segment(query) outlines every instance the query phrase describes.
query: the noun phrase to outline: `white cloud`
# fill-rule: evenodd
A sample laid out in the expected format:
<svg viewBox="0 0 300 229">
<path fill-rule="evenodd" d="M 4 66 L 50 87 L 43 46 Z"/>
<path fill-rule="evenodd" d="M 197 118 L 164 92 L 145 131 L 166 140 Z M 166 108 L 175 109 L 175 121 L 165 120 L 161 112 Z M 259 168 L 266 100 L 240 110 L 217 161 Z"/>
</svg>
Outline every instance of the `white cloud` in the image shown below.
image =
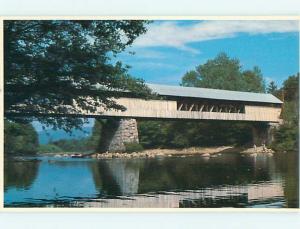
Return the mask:
<svg viewBox="0 0 300 229">
<path fill-rule="evenodd" d="M 174 21 L 163 22 L 161 23 L 150 24 L 147 32 L 136 40 L 134 44 L 137 47 L 147 47 L 164 46 L 173 47 L 184 50 L 197 53 L 197 50 L 187 46 L 188 43 L 205 41 L 209 40 L 235 37 L 239 33 L 246 33 L 251 35 L 258 34 L 276 33 L 297 32 L 299 31 L 299 21 L 261 21 L 257 20 L 255 21 L 208 21 L 200 22 L 189 25 L 180 25 Z"/>
</svg>

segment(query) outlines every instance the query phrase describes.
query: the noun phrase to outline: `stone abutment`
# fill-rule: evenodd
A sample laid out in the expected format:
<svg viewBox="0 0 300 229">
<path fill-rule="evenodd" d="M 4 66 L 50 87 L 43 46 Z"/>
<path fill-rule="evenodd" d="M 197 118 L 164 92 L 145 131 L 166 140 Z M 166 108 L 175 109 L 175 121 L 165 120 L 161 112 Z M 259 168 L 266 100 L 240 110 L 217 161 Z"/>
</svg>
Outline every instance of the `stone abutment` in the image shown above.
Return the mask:
<svg viewBox="0 0 300 229">
<path fill-rule="evenodd" d="M 136 119 L 128 118 L 119 119 L 111 118 L 112 119 L 107 119 L 102 128 L 103 128 L 102 133 L 100 145 L 100 151 L 103 152 L 124 152 L 126 149 L 125 143 L 138 143 L 139 141 L 138 134 L 137 123 Z"/>
</svg>

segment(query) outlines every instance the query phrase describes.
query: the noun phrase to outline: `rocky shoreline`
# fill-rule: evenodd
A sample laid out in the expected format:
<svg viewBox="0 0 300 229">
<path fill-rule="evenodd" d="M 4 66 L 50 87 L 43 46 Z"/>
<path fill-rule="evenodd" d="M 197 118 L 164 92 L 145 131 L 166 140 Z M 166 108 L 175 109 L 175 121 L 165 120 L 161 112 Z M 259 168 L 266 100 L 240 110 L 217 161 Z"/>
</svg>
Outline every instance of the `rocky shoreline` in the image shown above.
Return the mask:
<svg viewBox="0 0 300 229">
<path fill-rule="evenodd" d="M 108 152 L 104 153 L 97 153 L 90 155 L 93 158 L 100 159 L 121 158 L 148 158 L 163 157 L 167 157 L 178 156 L 183 157 L 195 155 L 200 155 L 204 157 L 208 157 L 226 150 L 233 149 L 233 147 L 231 146 L 222 146 L 220 147 L 208 147 L 204 148 L 200 147 L 196 147 L 181 149 L 157 149 L 145 150 L 141 152 L 125 153 L 112 153 Z"/>
<path fill-rule="evenodd" d="M 67 153 L 55 154 L 54 157 L 60 157 L 83 158 L 106 159 L 120 158 L 124 159 L 137 158 L 147 158 L 168 157 L 186 157 L 190 156 L 197 155 L 208 158 L 211 157 L 216 157 L 222 154 L 231 153 L 239 153 L 243 155 L 253 156 L 257 156 L 259 154 L 267 154 L 268 156 L 272 156 L 274 152 L 272 149 L 269 149 L 264 146 L 249 148 L 238 148 L 231 146 L 221 146 L 219 147 L 195 147 L 180 149 L 152 149 L 146 150 L 139 152 L 126 153 L 122 152 L 115 152 L 95 153 L 89 154 L 73 153 L 65 154 Z"/>
</svg>

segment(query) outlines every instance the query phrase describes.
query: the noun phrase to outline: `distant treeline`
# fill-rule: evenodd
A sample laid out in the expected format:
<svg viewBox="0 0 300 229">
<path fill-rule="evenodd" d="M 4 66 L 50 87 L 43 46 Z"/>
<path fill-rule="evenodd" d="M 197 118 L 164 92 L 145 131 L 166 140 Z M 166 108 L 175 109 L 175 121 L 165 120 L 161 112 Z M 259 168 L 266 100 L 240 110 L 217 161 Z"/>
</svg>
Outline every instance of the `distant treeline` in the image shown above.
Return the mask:
<svg viewBox="0 0 300 229">
<path fill-rule="evenodd" d="M 284 82 L 282 87 L 278 88 L 274 82 L 270 82 L 267 87 L 260 70 L 257 66 L 250 70 L 243 70 L 238 59 L 231 58 L 222 52 L 216 58 L 209 60 L 205 63 L 198 66 L 193 70 L 187 72 L 183 77 L 181 83 L 182 86 L 198 87 L 252 92 L 271 93 L 283 101 L 284 101 L 282 114 L 283 124 L 274 132 L 275 140 L 271 147 L 277 150 L 285 150 L 289 151 L 298 149 L 298 130 L 299 110 L 298 106 L 299 96 L 298 92 L 299 74 L 289 77 Z M 195 146 L 205 146 L 234 145 L 238 146 L 250 144 L 252 139 L 252 135 L 251 124 L 241 122 L 207 121 L 138 121 L 138 125 L 140 144 L 145 148 L 179 148 Z M 28 154 L 38 152 L 86 152 L 97 151 L 100 142 L 102 126 L 105 125 L 105 120 L 96 120 L 90 137 L 77 140 L 61 140 L 52 142 L 46 145 L 39 146 L 37 134 L 31 124 L 18 124 L 11 122 L 5 121 L 5 153 L 21 153 Z"/>
</svg>

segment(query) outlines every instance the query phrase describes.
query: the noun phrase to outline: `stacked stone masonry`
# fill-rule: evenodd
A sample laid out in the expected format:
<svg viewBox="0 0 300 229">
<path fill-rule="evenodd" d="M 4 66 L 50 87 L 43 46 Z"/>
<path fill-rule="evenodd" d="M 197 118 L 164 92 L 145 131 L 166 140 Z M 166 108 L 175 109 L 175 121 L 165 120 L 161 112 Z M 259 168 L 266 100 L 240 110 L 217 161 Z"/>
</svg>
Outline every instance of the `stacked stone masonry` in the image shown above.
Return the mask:
<svg viewBox="0 0 300 229">
<path fill-rule="evenodd" d="M 136 119 L 119 119 L 118 122 L 117 127 L 108 146 L 107 151 L 112 152 L 122 152 L 126 150 L 125 145 L 125 143 L 131 143 L 135 142 L 138 143 L 139 141 L 138 136 L 138 132 Z"/>
</svg>

